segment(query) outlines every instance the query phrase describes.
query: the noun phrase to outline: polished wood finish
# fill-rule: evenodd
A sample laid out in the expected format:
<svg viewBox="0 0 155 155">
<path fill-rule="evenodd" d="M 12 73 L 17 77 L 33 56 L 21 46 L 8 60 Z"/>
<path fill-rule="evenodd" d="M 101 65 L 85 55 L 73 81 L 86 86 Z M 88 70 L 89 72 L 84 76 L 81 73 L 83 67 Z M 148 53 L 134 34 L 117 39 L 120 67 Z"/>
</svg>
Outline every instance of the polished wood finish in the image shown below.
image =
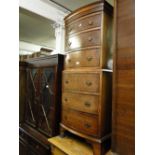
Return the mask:
<svg viewBox="0 0 155 155">
<path fill-rule="evenodd" d="M 63 136 L 65 130 L 84 138 L 92 144 L 93 152 L 94 155 L 103 155 L 110 146 L 111 122 L 111 107 L 112 93 L 111 89 L 112 77 L 111 72 L 107 72 L 107 69 L 113 69 L 109 67 L 109 61 L 112 57 L 111 48 L 111 41 L 112 19 L 110 6 L 105 1 L 104 5 L 102 1 L 96 2 L 81 8 L 72 13 L 65 18 L 66 36 L 66 44 L 65 70 L 63 71 L 62 88 L 62 104 L 61 135 Z"/>
<path fill-rule="evenodd" d="M 80 8 L 76 10 L 67 16 L 65 18 L 65 24 L 67 25 L 72 22 L 76 20 L 79 20 L 79 18 L 83 17 L 89 14 L 91 14 L 97 12 L 103 11 L 103 6 L 104 4 L 99 2 L 95 2 L 95 3 L 90 4 L 86 6 Z"/>
<path fill-rule="evenodd" d="M 102 137 L 103 135 L 108 134 L 111 126 L 111 121 L 109 121 L 111 118 L 111 86 L 111 79 L 112 81 L 111 73 L 100 71 L 95 71 L 81 70 L 75 71 L 65 70 L 67 71 L 63 71 L 63 77 L 62 88 L 63 94 L 67 93 L 74 94 L 73 97 L 77 96 L 82 99 L 77 99 L 76 103 L 72 102 L 73 106 L 72 107 L 70 102 L 70 107 L 65 105 L 67 104 L 70 99 L 66 97 L 64 98 L 63 96 L 62 101 L 63 99 L 62 104 L 63 107 L 67 107 L 69 109 L 73 109 L 79 111 L 84 111 L 91 114 L 93 109 L 90 109 L 87 107 L 91 104 L 92 100 L 90 101 L 91 98 L 83 103 L 83 105 L 79 105 L 81 104 L 80 102 L 81 100 L 85 100 L 84 96 L 86 95 L 94 97 L 95 95 L 98 100 L 98 103 L 96 103 L 97 117 L 99 114 L 98 125 L 100 126 L 98 135 L 96 135 L 96 138 Z M 85 106 L 85 110 L 84 108 L 82 109 L 83 106 Z M 75 98 L 71 100 L 76 100 Z M 80 108 L 77 107 L 80 106 Z M 81 81 L 79 82 L 76 81 Z"/>
<path fill-rule="evenodd" d="M 109 60 L 112 60 L 112 52 L 113 52 L 111 47 L 112 43 L 112 8 L 106 1 L 103 8 L 103 3 L 99 2 L 95 2 L 93 5 L 89 5 L 86 7 L 81 8 L 83 9 L 79 9 L 66 17 L 65 20 L 66 28 L 71 23 L 69 22 L 73 23 L 77 22 L 77 23 L 81 24 L 80 29 L 76 30 L 76 34 L 75 32 L 71 34 L 66 31 L 66 37 L 65 42 L 67 55 L 67 59 L 65 61 L 65 68 L 81 68 L 86 67 L 103 68 L 107 68 L 112 69 L 112 65 L 108 66 Z M 86 29 L 86 24 L 82 24 L 78 22 L 82 20 L 89 18 L 93 15 L 91 14 L 97 14 L 97 18 L 102 20 L 99 20 L 100 24 L 100 27 L 99 25 L 92 27 Z M 103 15 L 103 11 L 104 9 L 105 13 Z M 68 53 L 68 52 L 72 52 L 73 53 Z M 94 20 L 96 21 L 95 17 Z"/>
<path fill-rule="evenodd" d="M 135 153 L 135 1 L 133 0 L 118 0 L 116 1 L 115 20 L 115 37 L 114 35 L 115 41 L 114 65 L 113 84 L 113 123 L 112 127 L 113 131 L 112 146 L 112 151 L 117 153 L 120 155 L 134 155 Z"/>
<path fill-rule="evenodd" d="M 90 46 L 99 46 L 101 43 L 101 38 L 97 36 L 101 35 L 100 34 L 100 29 L 98 28 L 94 28 L 92 32 L 92 30 L 88 31 L 88 30 L 84 32 L 74 35 L 70 36 L 66 36 L 66 50 L 68 51 L 73 50 Z"/>
<path fill-rule="evenodd" d="M 98 124 L 97 119 L 98 119 L 96 115 L 92 115 L 85 113 L 80 113 L 79 111 L 73 110 L 66 108 L 68 109 L 63 108 L 62 115 L 62 123 L 66 125 L 75 130 L 88 135 L 92 135 L 97 136 L 98 134 Z"/>
<path fill-rule="evenodd" d="M 33 147 L 30 152 L 38 152 L 38 154 L 46 155 L 51 153 L 48 151 L 42 151 L 45 149 L 41 147 L 44 146 L 49 148 L 47 141 L 47 138 L 55 136 L 59 134 L 60 110 L 61 112 L 61 86 L 62 78 L 61 80 L 63 64 L 64 60 L 64 56 L 59 54 L 55 54 L 57 55 L 53 55 L 45 57 L 30 59 L 29 58 L 26 62 L 27 65 L 26 70 L 26 92 L 25 107 L 24 112 L 25 114 L 23 123 L 20 126 L 20 131 L 24 132 L 24 136 L 23 138 L 21 134 L 20 137 L 22 144 L 25 143 L 29 146 Z M 27 137 L 32 137 L 32 139 L 27 141 L 26 142 Z M 38 145 L 41 143 L 43 145 Z M 37 153 L 33 153 L 35 154 L 37 155 Z"/>
<path fill-rule="evenodd" d="M 77 19 L 74 23 L 74 21 L 70 23 L 68 23 L 70 24 L 66 26 L 66 33 L 70 35 L 71 34 L 85 30 L 90 29 L 97 27 L 100 27 L 101 25 L 101 16 L 102 18 L 101 14 L 103 13 L 100 12 L 98 12 L 96 13 L 82 17 L 78 20 Z"/>
<path fill-rule="evenodd" d="M 82 111 L 80 112 L 85 112 L 93 114 L 98 114 L 99 110 L 99 96 L 97 95 L 88 94 L 87 96 L 87 94 L 79 93 L 68 92 L 64 92 L 62 95 L 62 106 L 67 107 L 72 109 Z"/>
<path fill-rule="evenodd" d="M 80 73 L 80 71 L 76 72 L 78 71 L 63 71 L 63 75 L 62 88 L 63 91 L 70 91 L 87 92 L 98 93 L 100 88 L 100 80 L 98 80 L 102 77 L 100 77 L 102 73 L 103 72 L 90 72 L 92 71 L 88 72 L 87 70 L 87 72 L 82 70 Z M 81 82 L 78 82 L 79 81 Z"/>
<path fill-rule="evenodd" d="M 66 55 L 65 64 L 65 69 L 69 68 L 69 69 L 83 67 L 99 67 L 100 65 L 100 60 L 99 49 L 97 48 L 92 48 L 94 49 L 89 49 L 77 51 L 75 52 L 71 52 Z"/>
<path fill-rule="evenodd" d="M 93 151 L 95 155 L 101 155 L 105 154 L 104 147 L 103 148 L 102 143 L 100 144 L 94 142 L 93 145 Z"/>
</svg>

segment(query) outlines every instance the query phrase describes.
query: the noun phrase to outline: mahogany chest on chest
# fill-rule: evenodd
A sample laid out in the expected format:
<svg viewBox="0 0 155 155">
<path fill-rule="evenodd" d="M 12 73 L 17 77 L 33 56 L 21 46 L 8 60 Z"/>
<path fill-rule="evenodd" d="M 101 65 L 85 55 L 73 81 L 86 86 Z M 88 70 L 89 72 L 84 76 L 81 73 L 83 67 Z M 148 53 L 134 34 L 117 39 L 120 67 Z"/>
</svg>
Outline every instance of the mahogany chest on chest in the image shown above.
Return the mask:
<svg viewBox="0 0 155 155">
<path fill-rule="evenodd" d="M 111 98 L 112 68 L 108 65 L 111 60 L 112 56 L 111 50 L 112 26 L 112 7 L 107 3 L 100 2 L 96 2 L 81 8 L 72 13 L 65 18 L 65 28 L 66 32 L 65 43 L 66 54 L 64 68 L 63 72 L 62 87 L 62 107 L 61 128 L 61 132 L 67 130 L 72 133 L 84 138 L 91 143 L 93 147 L 94 155 L 100 155 L 104 153 L 106 149 L 110 146 L 111 126 Z"/>
</svg>

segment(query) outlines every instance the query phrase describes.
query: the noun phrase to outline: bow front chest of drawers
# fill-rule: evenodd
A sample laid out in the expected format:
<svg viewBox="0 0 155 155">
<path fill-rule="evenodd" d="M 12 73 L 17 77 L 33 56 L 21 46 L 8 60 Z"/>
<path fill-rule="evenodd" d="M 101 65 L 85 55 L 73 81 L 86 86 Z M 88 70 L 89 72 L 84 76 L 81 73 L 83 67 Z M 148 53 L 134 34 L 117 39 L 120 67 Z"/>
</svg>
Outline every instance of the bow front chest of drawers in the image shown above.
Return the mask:
<svg viewBox="0 0 155 155">
<path fill-rule="evenodd" d="M 81 8 L 72 13 L 65 18 L 65 31 L 66 29 L 65 38 L 65 44 L 66 54 L 63 73 L 62 86 L 62 106 L 61 129 L 62 134 L 66 130 L 86 139 L 86 140 L 92 144 L 94 155 L 103 155 L 110 145 L 111 129 L 111 95 L 112 71 L 108 67 L 107 63 L 111 58 L 111 43 L 112 21 L 112 7 L 107 3 L 100 2 L 96 2 Z"/>
</svg>

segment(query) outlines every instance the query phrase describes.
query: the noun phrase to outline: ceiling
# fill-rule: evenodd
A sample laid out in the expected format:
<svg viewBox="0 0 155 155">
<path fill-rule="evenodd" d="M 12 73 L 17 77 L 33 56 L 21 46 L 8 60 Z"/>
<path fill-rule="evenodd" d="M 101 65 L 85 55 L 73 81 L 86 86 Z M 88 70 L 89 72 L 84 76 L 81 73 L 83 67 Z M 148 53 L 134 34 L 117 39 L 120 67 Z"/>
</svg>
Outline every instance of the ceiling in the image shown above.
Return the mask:
<svg viewBox="0 0 155 155">
<path fill-rule="evenodd" d="M 19 40 L 22 41 L 39 45 L 50 48 L 55 48 L 55 33 L 53 28 L 52 25 L 54 22 L 43 17 L 28 11 L 20 8 L 19 11 Z M 43 1 L 47 1 L 51 3 L 51 5 L 54 4 L 49 1 L 54 1 L 57 5 L 58 3 L 60 5 L 56 7 L 62 8 L 62 6 L 63 6 L 69 10 L 73 10 L 72 11 L 80 7 L 85 5 L 97 1 L 95 0 L 41 0 Z M 115 0 L 106 0 L 111 4 L 113 5 L 113 1 Z"/>
<path fill-rule="evenodd" d="M 55 3 L 65 8 L 70 11 L 73 11 L 83 6 L 94 2 L 98 0 L 48 0 Z"/>
<path fill-rule="evenodd" d="M 54 2 L 54 3 L 59 5 L 65 8 L 70 11 L 73 11 L 81 7 L 94 2 L 98 1 L 100 0 L 43 0 L 45 1 L 49 1 Z M 114 0 L 105 0 L 113 6 L 114 2 Z"/>
</svg>

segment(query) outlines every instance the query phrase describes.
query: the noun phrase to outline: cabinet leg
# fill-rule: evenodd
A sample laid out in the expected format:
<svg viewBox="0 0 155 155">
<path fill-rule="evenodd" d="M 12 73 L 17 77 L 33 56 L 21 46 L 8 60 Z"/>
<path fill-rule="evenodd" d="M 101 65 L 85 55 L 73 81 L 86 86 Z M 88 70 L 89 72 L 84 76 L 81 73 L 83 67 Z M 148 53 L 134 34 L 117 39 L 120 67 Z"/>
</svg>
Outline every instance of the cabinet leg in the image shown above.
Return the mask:
<svg viewBox="0 0 155 155">
<path fill-rule="evenodd" d="M 108 150 L 109 152 L 109 150 L 111 146 L 111 139 L 108 139 L 106 140 L 101 143 L 93 142 L 91 143 L 93 148 L 93 155 L 105 155 Z"/>
<path fill-rule="evenodd" d="M 105 151 L 103 145 L 100 143 L 92 143 L 93 149 L 93 155 L 105 155 Z"/>
</svg>

